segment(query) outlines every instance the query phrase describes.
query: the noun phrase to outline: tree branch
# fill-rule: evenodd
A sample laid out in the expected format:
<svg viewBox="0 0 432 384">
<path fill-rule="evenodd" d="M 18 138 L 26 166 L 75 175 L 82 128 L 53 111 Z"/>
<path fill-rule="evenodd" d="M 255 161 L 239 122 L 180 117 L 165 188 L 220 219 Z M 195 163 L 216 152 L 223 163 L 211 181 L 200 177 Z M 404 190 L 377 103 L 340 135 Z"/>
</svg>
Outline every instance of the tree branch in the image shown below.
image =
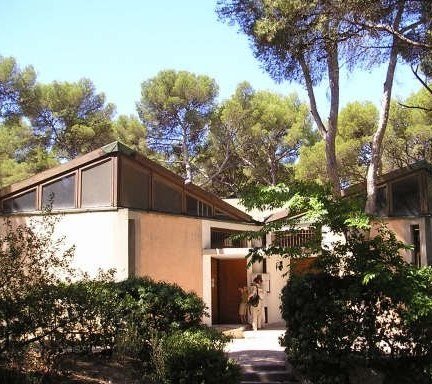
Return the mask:
<svg viewBox="0 0 432 384">
<path fill-rule="evenodd" d="M 311 113 L 323 138 L 325 138 L 327 131 L 326 127 L 323 123 L 318 110 L 317 107 L 310 70 L 307 64 L 303 54 L 300 54 L 297 58 L 302 69 L 305 81 L 306 87 L 310 103 Z"/>
<path fill-rule="evenodd" d="M 395 29 L 393 26 L 382 24 L 367 22 L 360 24 L 367 28 L 380 31 L 388 32 L 397 38 L 401 41 L 410 45 L 414 47 L 419 47 L 423 48 L 432 49 L 432 45 L 413 40 L 405 36 L 401 31 L 410 30 L 406 27 L 400 31 Z"/>
<path fill-rule="evenodd" d="M 214 174 L 210 176 L 206 175 L 207 179 L 207 180 L 199 185 L 201 187 L 202 187 L 213 181 L 216 176 L 217 176 L 224 170 L 227 163 L 230 157 L 230 153 L 229 146 L 227 146 L 225 153 L 225 157 L 222 163 L 218 168 L 216 172 L 212 173 Z"/>
<path fill-rule="evenodd" d="M 418 64 L 414 70 L 414 68 L 411 64 L 411 70 L 415 76 L 418 80 L 428 92 L 432 95 L 432 88 L 428 86 L 428 84 L 422 79 L 418 73 Z"/>
<path fill-rule="evenodd" d="M 405 108 L 414 109 L 418 109 L 428 112 L 432 112 L 432 108 L 428 108 L 419 106 L 412 106 L 408 105 L 398 102 L 399 105 Z"/>
</svg>

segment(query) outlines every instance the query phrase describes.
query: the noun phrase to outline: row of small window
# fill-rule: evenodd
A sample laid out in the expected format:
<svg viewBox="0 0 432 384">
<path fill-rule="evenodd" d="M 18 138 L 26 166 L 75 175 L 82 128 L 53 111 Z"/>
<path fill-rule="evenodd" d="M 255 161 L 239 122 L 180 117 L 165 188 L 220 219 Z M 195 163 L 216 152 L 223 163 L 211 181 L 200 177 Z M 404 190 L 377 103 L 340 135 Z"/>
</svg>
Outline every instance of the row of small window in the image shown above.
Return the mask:
<svg viewBox="0 0 432 384">
<path fill-rule="evenodd" d="M 186 212 L 188 215 L 204 217 L 211 217 L 213 216 L 212 207 L 209 205 L 193 197 L 188 195 L 186 198 Z"/>
<path fill-rule="evenodd" d="M 63 209 L 103 207 L 112 205 L 112 181 L 111 162 L 108 161 L 81 171 L 81 190 L 78 199 L 76 186 L 77 172 L 41 186 L 41 208 L 50 207 L 55 210 Z M 142 172 L 132 172 L 129 168 L 126 172 L 122 172 L 121 183 L 121 206 L 148 210 L 151 206 L 149 200 L 151 184 L 149 174 Z M 156 211 L 179 214 L 183 213 L 182 192 L 156 178 L 153 184 L 153 201 L 152 208 Z M 29 192 L 4 200 L 2 204 L 3 213 L 28 212 L 38 210 L 36 187 Z M 208 217 L 214 217 L 222 219 L 233 219 L 218 209 L 213 210 L 212 206 L 187 194 L 186 196 L 186 214 L 191 216 Z"/>
<path fill-rule="evenodd" d="M 150 198 L 151 180 L 150 173 L 131 162 L 126 159 L 122 158 L 120 168 L 120 182 L 121 186 L 120 199 L 120 205 L 131 208 L 150 210 L 151 205 Z M 183 195 L 182 190 L 165 182 L 158 178 L 153 179 L 153 196 L 152 209 L 156 211 L 179 214 L 183 213 Z M 209 217 L 232 220 L 233 218 L 227 214 L 216 208 L 213 210 L 212 206 L 188 194 L 186 196 L 185 213 L 190 216 Z"/>
<path fill-rule="evenodd" d="M 42 185 L 41 192 L 41 208 L 64 209 L 76 208 L 78 206 L 84 208 L 110 206 L 112 201 L 111 194 L 111 164 L 109 161 L 81 171 L 81 187 L 80 202 L 78 203 L 76 197 L 76 173 L 68 175 L 48 184 Z M 38 210 L 36 188 L 25 193 L 2 201 L 2 210 L 4 213 L 27 212 Z"/>
</svg>

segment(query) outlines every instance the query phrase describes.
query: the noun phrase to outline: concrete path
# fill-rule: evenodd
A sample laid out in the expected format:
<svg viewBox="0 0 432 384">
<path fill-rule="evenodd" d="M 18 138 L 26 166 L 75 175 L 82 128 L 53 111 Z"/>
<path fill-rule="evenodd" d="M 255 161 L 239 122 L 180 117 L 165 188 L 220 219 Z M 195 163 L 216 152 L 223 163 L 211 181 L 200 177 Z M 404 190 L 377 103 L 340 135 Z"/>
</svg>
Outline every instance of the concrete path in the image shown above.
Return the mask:
<svg viewBox="0 0 432 384">
<path fill-rule="evenodd" d="M 291 366 L 286 360 L 284 349 L 279 344 L 279 337 L 284 334 L 283 324 L 277 324 L 264 327 L 266 329 L 255 331 L 243 331 L 244 338 L 237 338 L 232 340 L 227 346 L 226 350 L 229 356 L 237 361 L 242 369 L 243 375 L 242 384 L 268 383 L 281 383 L 290 384 L 299 383 L 294 374 Z"/>
</svg>

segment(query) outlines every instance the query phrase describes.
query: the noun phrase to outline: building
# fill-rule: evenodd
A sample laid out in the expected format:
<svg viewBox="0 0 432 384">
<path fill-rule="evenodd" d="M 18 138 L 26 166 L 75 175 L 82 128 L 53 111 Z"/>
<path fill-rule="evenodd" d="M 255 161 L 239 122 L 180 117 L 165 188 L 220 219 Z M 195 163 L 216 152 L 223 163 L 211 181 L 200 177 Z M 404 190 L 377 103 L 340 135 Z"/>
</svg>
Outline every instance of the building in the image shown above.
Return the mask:
<svg viewBox="0 0 432 384">
<path fill-rule="evenodd" d="M 412 250 L 403 251 L 402 256 L 406 262 L 419 266 L 432 265 L 432 165 L 426 162 L 421 161 L 404 168 L 392 171 L 379 177 L 377 187 L 377 218 L 371 232 L 372 236 L 377 232 L 379 224 L 383 223 L 396 234 L 397 238 L 406 244 L 412 244 Z M 300 218 L 297 229 L 294 233 L 290 227 L 283 227 L 278 231 L 267 235 L 266 244 L 270 244 L 283 247 L 299 246 L 317 236 L 317 230 L 311 223 L 303 222 Z M 259 222 L 270 222 L 288 218 L 290 213 L 285 210 L 262 212 L 251 212 Z M 303 273 L 309 269 L 314 258 L 305 258 L 286 262 L 286 266 L 290 273 Z M 326 228 L 322 228 L 319 234 L 322 244 L 331 247 L 332 242 L 343 241 L 343 236 L 331 232 Z M 364 183 L 351 186 L 343 191 L 343 196 L 365 196 L 366 187 Z M 236 199 L 229 202 L 241 209 L 240 203 Z"/>
<path fill-rule="evenodd" d="M 176 283 L 186 290 L 195 292 L 203 298 L 209 309 L 210 317 L 205 320 L 209 323 L 238 323 L 239 287 L 250 283 L 256 273 L 264 273 L 268 295 L 266 299 L 266 319 L 268 323 L 280 321 L 279 294 L 285 281 L 270 261 L 247 269 L 245 256 L 251 246 L 261 246 L 261 241 L 255 242 L 231 239 L 233 234 L 243 231 L 259 231 L 260 225 L 247 214 L 193 184 L 185 184 L 183 179 L 118 142 L 114 142 L 99 149 L 0 190 L 0 208 L 3 216 L 11 218 L 14 223 L 25 223 L 32 217 L 40 215 L 44 206 L 51 205 L 53 214 L 61 214 L 61 219 L 56 228 L 56 234 L 65 236 L 67 245 L 76 245 L 74 265 L 91 274 L 96 274 L 98 269 L 116 268 L 118 280 L 133 276 L 149 276 L 154 279 Z"/>
<path fill-rule="evenodd" d="M 257 273 L 262 273 L 267 294 L 265 300 L 265 320 L 269 323 L 280 321 L 280 293 L 287 280 L 277 267 L 282 260 L 287 268 L 288 262 L 274 256 L 247 269 L 245 257 L 250 247 L 271 244 L 287 247 L 300 244 L 317 233 L 307 223 L 295 233 L 283 229 L 267 235 L 266 239 L 250 241 L 233 239 L 232 235 L 244 231 L 258 231 L 264 222 L 280 219 L 287 215 L 286 211 L 245 213 L 238 200 L 224 201 L 192 184 L 120 143 L 114 142 L 97 150 L 0 190 L 0 207 L 2 216 L 10 218 L 16 224 L 26 223 L 30 218 L 41 215 L 43 206 L 52 205 L 52 213 L 62 215 L 55 233 L 66 238 L 65 246 L 76 245 L 74 265 L 94 276 L 99 269 L 116 268 L 118 280 L 133 276 L 148 276 L 154 279 L 175 283 L 187 290 L 196 292 L 208 306 L 210 315 L 205 321 L 210 324 L 238 322 L 239 287 L 249 284 Z M 404 254 L 406 261 L 419 265 L 432 265 L 432 167 L 426 163 L 418 163 L 413 166 L 392 172 L 381 177 L 378 186 L 378 204 L 380 217 L 397 235 L 400 240 L 414 245 L 414 249 Z M 300 272 L 308 268 L 310 261 L 305 259 L 290 264 L 291 271 Z M 344 194 L 363 194 L 364 185 L 357 185 L 345 190 Z M 329 235 L 323 233 L 323 242 Z"/>
<path fill-rule="evenodd" d="M 396 234 L 397 238 L 405 243 L 413 245 L 413 250 L 404 252 L 403 256 L 406 261 L 418 266 L 432 265 L 432 166 L 426 162 L 421 161 L 407 167 L 390 172 L 379 177 L 377 185 L 377 216 L 391 230 Z M 365 194 L 365 184 L 357 184 L 344 191 L 345 195 Z"/>
</svg>

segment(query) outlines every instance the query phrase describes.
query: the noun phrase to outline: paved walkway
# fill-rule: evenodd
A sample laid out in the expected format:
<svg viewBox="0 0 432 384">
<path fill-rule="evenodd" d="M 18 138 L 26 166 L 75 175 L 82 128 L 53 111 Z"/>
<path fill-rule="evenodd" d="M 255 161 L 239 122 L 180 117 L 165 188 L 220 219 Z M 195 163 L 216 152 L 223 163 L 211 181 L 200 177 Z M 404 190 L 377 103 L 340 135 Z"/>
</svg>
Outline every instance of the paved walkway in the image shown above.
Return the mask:
<svg viewBox="0 0 432 384">
<path fill-rule="evenodd" d="M 284 348 L 279 345 L 279 337 L 284 334 L 283 324 L 276 324 L 265 327 L 265 329 L 256 331 L 243 331 L 244 338 L 237 338 L 232 340 L 227 346 L 226 350 L 229 356 L 237 361 L 242 368 L 243 376 L 242 383 L 246 384 L 259 383 L 283 383 L 290 384 L 299 382 L 296 378 L 290 365 L 286 360 Z"/>
</svg>

